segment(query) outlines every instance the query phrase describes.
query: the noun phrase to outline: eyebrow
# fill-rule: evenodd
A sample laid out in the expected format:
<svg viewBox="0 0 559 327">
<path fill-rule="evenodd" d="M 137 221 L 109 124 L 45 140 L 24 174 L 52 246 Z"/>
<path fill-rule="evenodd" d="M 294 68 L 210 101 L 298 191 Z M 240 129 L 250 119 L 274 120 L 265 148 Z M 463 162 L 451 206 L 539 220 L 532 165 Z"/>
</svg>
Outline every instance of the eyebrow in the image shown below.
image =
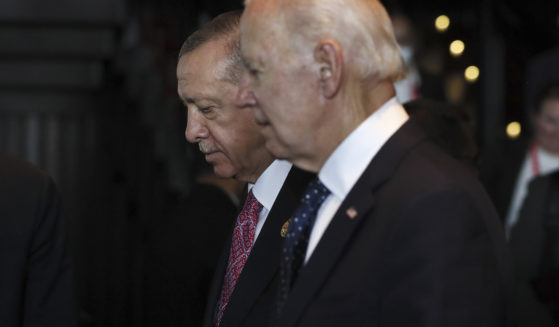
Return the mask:
<svg viewBox="0 0 559 327">
<path fill-rule="evenodd" d="M 200 102 L 203 102 L 205 104 L 204 102 L 210 102 L 213 104 L 217 105 L 221 105 L 222 101 L 220 99 L 213 97 L 206 97 L 202 99 L 198 99 L 191 97 L 187 97 L 183 100 L 183 104 L 193 104 L 200 105 Z"/>
</svg>

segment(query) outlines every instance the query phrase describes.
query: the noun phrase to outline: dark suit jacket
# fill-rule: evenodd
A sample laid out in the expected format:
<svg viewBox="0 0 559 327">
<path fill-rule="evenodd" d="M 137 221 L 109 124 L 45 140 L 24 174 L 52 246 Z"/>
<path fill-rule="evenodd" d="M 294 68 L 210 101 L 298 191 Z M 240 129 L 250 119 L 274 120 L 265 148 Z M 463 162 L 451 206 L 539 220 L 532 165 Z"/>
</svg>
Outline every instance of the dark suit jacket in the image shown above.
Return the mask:
<svg viewBox="0 0 559 327">
<path fill-rule="evenodd" d="M 557 306 L 559 302 L 559 171 L 555 173 L 535 178 L 530 182 L 528 192 L 520 211 L 518 222 L 512 230 L 510 240 L 510 245 L 517 279 L 514 316 L 516 326 L 536 326 L 540 327 L 557 326 L 559 321 L 559 310 Z"/>
<path fill-rule="evenodd" d="M 469 172 L 426 140 L 424 135 L 410 120 L 388 140 L 368 166 L 339 208 L 307 263 L 300 272 L 281 315 L 273 322 L 273 326 L 383 326 L 392 327 L 427 326 L 431 327 L 446 326 L 508 326 L 510 309 L 507 302 L 512 284 L 503 230 L 494 210 L 483 189 Z M 358 214 L 352 218 L 346 213 L 352 207 Z"/>
<path fill-rule="evenodd" d="M 293 167 L 289 173 L 269 213 L 266 221 L 254 245 L 238 280 L 222 318 L 221 327 L 236 326 L 250 326 L 259 327 L 266 326 L 271 319 L 276 297 L 276 291 L 278 282 L 280 255 L 283 242 L 280 232 L 283 225 L 289 218 L 300 202 L 300 198 L 308 183 L 314 175 Z M 204 326 L 208 327 L 213 325 L 216 306 L 220 295 L 229 255 L 231 240 L 230 236 L 220 259 L 212 284 L 205 316 Z"/>
<path fill-rule="evenodd" d="M 75 307 L 69 256 L 69 251 L 65 244 L 65 234 L 59 214 L 59 196 L 51 179 L 41 171 L 30 164 L 22 160 L 0 155 L 0 326 L 5 327 L 40 327 L 59 327 L 76 326 Z"/>
</svg>

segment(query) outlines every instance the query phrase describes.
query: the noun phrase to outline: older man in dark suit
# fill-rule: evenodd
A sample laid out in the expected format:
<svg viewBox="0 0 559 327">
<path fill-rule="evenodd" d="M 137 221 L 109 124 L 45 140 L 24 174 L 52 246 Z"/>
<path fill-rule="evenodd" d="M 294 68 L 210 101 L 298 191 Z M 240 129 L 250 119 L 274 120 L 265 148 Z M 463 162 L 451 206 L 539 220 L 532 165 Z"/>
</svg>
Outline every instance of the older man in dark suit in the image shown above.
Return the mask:
<svg viewBox="0 0 559 327">
<path fill-rule="evenodd" d="M 266 140 L 266 147 L 277 157 L 287 159 L 300 168 L 318 173 L 318 178 L 309 187 L 289 226 L 282 259 L 276 318 L 272 326 L 509 326 L 511 277 L 503 230 L 492 205 L 479 183 L 465 168 L 430 143 L 408 116 L 396 98 L 393 83 L 403 75 L 402 61 L 387 13 L 381 4 L 374 0 L 253 0 L 247 1 L 241 24 L 241 51 L 249 73 L 244 76 L 237 98 L 238 105 L 251 108 Z"/>
<path fill-rule="evenodd" d="M 43 172 L 24 160 L 0 154 L 0 327 L 65 327 L 76 326 L 76 311 L 69 250 L 66 245 L 66 238 L 60 214 L 60 198 L 53 181 Z"/>
<path fill-rule="evenodd" d="M 247 198 L 219 264 L 211 287 L 204 326 L 264 326 L 270 318 L 275 297 L 282 239 L 281 229 L 299 202 L 300 196 L 312 175 L 292 167 L 289 162 L 275 159 L 265 147 L 259 126 L 255 123 L 250 110 L 237 108 L 234 103 L 240 79 L 244 69 L 239 52 L 239 23 L 241 11 L 222 14 L 187 38 L 181 49 L 177 68 L 178 94 L 187 108 L 188 116 L 186 135 L 189 142 L 197 143 L 218 176 L 231 178 L 250 183 Z"/>
</svg>

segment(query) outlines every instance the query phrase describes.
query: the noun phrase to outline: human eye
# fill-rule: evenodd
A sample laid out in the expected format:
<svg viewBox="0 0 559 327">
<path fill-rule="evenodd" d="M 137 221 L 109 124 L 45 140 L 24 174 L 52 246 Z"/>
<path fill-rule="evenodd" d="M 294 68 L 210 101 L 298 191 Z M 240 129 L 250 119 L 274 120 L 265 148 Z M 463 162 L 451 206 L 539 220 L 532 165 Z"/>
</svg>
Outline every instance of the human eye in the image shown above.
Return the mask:
<svg viewBox="0 0 559 327">
<path fill-rule="evenodd" d="M 258 69 L 253 68 L 249 68 L 248 70 L 250 75 L 254 78 L 257 78 L 260 72 Z"/>
<path fill-rule="evenodd" d="M 257 78 L 260 73 L 260 71 L 254 67 L 252 65 L 247 59 L 243 60 L 244 65 L 249 75 L 253 78 Z"/>
<path fill-rule="evenodd" d="M 217 116 L 217 107 L 214 105 L 207 105 L 203 106 L 198 106 L 198 112 L 206 118 L 204 119 L 212 120 L 216 118 Z"/>
<path fill-rule="evenodd" d="M 198 109 L 201 113 L 205 114 L 209 114 L 213 111 L 214 107 L 212 106 L 207 106 L 203 107 L 199 107 L 199 109 Z"/>
</svg>

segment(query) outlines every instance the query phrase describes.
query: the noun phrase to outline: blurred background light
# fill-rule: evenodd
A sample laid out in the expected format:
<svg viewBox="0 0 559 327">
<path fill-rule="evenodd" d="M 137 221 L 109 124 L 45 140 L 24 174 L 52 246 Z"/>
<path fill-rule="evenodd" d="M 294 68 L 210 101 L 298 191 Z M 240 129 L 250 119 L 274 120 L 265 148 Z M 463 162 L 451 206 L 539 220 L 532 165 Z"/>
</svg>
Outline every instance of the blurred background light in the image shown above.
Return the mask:
<svg viewBox="0 0 559 327">
<path fill-rule="evenodd" d="M 465 45 L 463 41 L 459 40 L 454 40 L 450 45 L 449 49 L 452 56 L 457 57 L 463 54 L 463 53 L 465 49 Z"/>
<path fill-rule="evenodd" d="M 450 24 L 450 20 L 448 16 L 444 15 L 441 15 L 437 17 L 435 21 L 435 27 L 439 32 L 443 32 L 447 30 Z"/>
<path fill-rule="evenodd" d="M 472 65 L 472 66 L 467 67 L 464 72 L 464 76 L 467 81 L 469 82 L 473 82 L 477 81 L 480 71 L 479 73 L 479 68 L 476 66 Z"/>
<path fill-rule="evenodd" d="M 519 122 L 515 121 L 511 122 L 507 125 L 506 130 L 507 136 L 511 139 L 515 139 L 519 137 L 521 133 L 521 125 Z"/>
</svg>

